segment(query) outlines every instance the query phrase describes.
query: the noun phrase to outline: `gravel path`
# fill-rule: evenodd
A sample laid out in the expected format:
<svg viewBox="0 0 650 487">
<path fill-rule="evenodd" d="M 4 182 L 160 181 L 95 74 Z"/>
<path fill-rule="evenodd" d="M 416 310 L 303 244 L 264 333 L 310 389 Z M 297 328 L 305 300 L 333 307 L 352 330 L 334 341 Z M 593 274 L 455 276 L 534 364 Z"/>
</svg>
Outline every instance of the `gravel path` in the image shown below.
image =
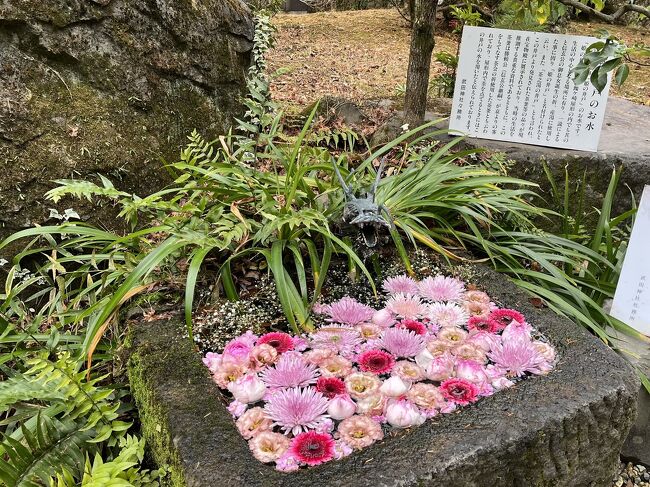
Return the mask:
<svg viewBox="0 0 650 487">
<path fill-rule="evenodd" d="M 641 465 L 635 465 L 632 463 L 625 463 L 621 462 L 617 480 L 613 483 L 613 487 L 650 487 L 650 473 L 647 468 Z"/>
</svg>

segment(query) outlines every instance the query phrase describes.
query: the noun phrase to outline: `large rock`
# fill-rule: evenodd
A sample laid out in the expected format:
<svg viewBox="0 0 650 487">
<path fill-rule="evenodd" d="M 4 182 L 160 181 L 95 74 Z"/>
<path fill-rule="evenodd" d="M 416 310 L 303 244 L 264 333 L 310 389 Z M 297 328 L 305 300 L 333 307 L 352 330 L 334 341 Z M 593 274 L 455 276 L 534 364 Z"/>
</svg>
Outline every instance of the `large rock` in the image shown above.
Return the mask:
<svg viewBox="0 0 650 487">
<path fill-rule="evenodd" d="M 468 487 L 525 486 L 572 487 L 581 486 L 610 487 L 619 462 L 619 451 L 636 413 L 636 401 L 639 384 L 629 365 L 620 357 L 583 329 L 549 311 L 534 308 L 525 295 L 504 278 L 487 270 L 477 270 L 476 282 L 489 283 L 489 293 L 495 300 L 521 310 L 552 342 L 559 354 L 559 362 L 550 375 L 532 378 L 453 414 L 444 415 L 411 430 L 402 432 L 340 461 L 290 474 L 283 474 L 254 460 L 245 441 L 237 431 L 217 388 L 189 340 L 183 337 L 182 317 L 159 321 L 135 323 L 130 329 L 129 377 L 133 395 L 139 408 L 142 430 L 157 463 L 172 465 L 174 486 L 347 486 L 443 486 Z"/>
<path fill-rule="evenodd" d="M 93 173 L 104 173 L 122 189 L 147 194 L 159 188 L 167 179 L 160 159 L 175 160 L 188 134 L 194 127 L 208 137 L 218 135 L 230 126 L 233 114 L 240 112 L 239 97 L 244 87 L 245 71 L 249 64 L 254 26 L 248 8 L 238 0 L 0 0 L 0 160 L 4 161 L 0 189 L 0 239 L 11 232 L 46 221 L 49 204 L 41 199 L 56 178 L 86 177 Z M 80 212 L 83 218 L 94 214 L 102 224 L 102 214 L 85 207 Z"/>
</svg>

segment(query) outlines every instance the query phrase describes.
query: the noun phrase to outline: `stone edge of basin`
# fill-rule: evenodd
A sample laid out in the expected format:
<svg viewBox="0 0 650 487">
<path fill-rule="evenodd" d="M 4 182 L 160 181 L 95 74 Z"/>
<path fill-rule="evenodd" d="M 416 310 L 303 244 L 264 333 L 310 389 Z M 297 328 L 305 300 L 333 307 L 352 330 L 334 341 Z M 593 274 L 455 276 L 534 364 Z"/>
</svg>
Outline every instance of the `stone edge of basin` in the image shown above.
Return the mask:
<svg viewBox="0 0 650 487">
<path fill-rule="evenodd" d="M 636 414 L 639 382 L 631 368 L 624 360 L 583 329 L 547 309 L 534 308 L 526 295 L 503 277 L 482 267 L 475 283 L 489 283 L 488 292 L 499 304 L 520 310 L 530 322 L 547 336 L 558 350 L 559 360 L 554 371 L 547 376 L 531 378 L 453 414 L 437 417 L 421 426 L 398 434 L 342 460 L 288 474 L 280 473 L 254 459 L 245 441 L 238 433 L 217 388 L 193 347 L 183 335 L 182 319 L 179 314 L 164 320 L 131 324 L 127 341 L 129 378 L 150 453 L 155 462 L 172 466 L 171 485 L 203 486 L 324 485 L 331 486 L 409 486 L 432 485 L 474 486 L 610 486 L 619 461 L 619 452 Z"/>
</svg>

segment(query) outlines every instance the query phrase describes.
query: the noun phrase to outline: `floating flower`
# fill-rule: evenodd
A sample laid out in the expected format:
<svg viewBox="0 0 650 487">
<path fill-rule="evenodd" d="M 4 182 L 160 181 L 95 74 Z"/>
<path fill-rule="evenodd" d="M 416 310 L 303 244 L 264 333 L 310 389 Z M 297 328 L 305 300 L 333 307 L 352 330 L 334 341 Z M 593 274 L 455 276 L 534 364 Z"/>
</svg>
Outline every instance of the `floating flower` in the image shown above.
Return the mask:
<svg viewBox="0 0 650 487">
<path fill-rule="evenodd" d="M 444 397 L 449 401 L 459 405 L 466 405 L 478 400 L 479 389 L 477 385 L 465 379 L 459 378 L 451 378 L 442 382 L 440 386 L 440 390 Z"/>
<path fill-rule="evenodd" d="M 325 359 L 320 363 L 320 371 L 322 376 L 329 377 L 344 377 L 349 375 L 352 371 L 352 362 L 340 356 L 336 355 Z"/>
<path fill-rule="evenodd" d="M 425 378 L 425 372 L 423 368 L 416 363 L 411 362 L 407 360 L 399 360 L 395 365 L 392 370 L 392 374 L 399 377 L 403 380 L 413 382 L 421 380 Z M 419 355 L 421 354 L 416 355 L 416 362 Z M 426 349 L 421 352 L 422 353 L 426 352 Z"/>
<path fill-rule="evenodd" d="M 281 434 L 268 431 L 263 431 L 252 438 L 249 442 L 249 447 L 256 459 L 264 463 L 269 463 L 277 460 L 286 452 L 289 447 L 290 441 L 287 437 Z"/>
<path fill-rule="evenodd" d="M 320 365 L 324 360 L 333 356 L 336 355 L 336 351 L 329 349 L 324 349 L 321 348 L 317 349 L 313 349 L 306 352 L 302 355 L 304 359 L 308 362 L 316 365 Z"/>
<path fill-rule="evenodd" d="M 457 378 L 465 379 L 477 385 L 483 384 L 488 381 L 488 378 L 482 363 L 471 360 L 457 360 L 455 367 L 455 374 Z"/>
<path fill-rule="evenodd" d="M 463 307 L 467 312 L 471 316 L 477 316 L 486 317 L 496 308 L 492 304 L 488 304 L 470 301 L 463 303 Z"/>
<path fill-rule="evenodd" d="M 221 366 L 222 362 L 222 355 L 211 352 L 207 352 L 202 361 L 203 363 L 213 374 L 217 372 Z"/>
<path fill-rule="evenodd" d="M 357 357 L 357 361 L 359 364 L 359 368 L 364 372 L 370 372 L 376 374 L 385 374 L 390 372 L 395 363 L 395 358 L 390 354 L 381 350 L 370 350 L 361 354 Z"/>
<path fill-rule="evenodd" d="M 251 351 L 253 347 L 250 344 L 250 342 L 241 338 L 238 338 L 227 343 L 224 349 L 223 355 L 224 359 L 230 359 L 237 362 L 244 363 L 248 362 Z"/>
<path fill-rule="evenodd" d="M 507 340 L 515 340 L 521 338 L 527 340 L 531 340 L 532 327 L 527 323 L 514 320 L 504 328 L 501 335 L 502 339 Z"/>
<path fill-rule="evenodd" d="M 269 367 L 261 373 L 262 379 L 268 387 L 277 388 L 282 388 L 304 386 L 314 383 L 318 374 L 316 366 L 305 361 L 300 353 L 293 352 L 282 355 L 274 367 Z"/>
<path fill-rule="evenodd" d="M 418 293 L 418 285 L 415 280 L 405 275 L 398 275 L 400 276 L 390 277 L 383 281 L 382 287 L 387 294 L 411 294 L 413 295 Z"/>
<path fill-rule="evenodd" d="M 425 346 L 423 338 L 415 333 L 406 329 L 395 328 L 391 328 L 384 331 L 381 338 L 382 347 L 392 354 L 397 357 L 414 357 L 423 350 Z"/>
<path fill-rule="evenodd" d="M 315 349 L 325 349 L 333 351 L 337 353 L 348 354 L 353 352 L 356 346 L 363 342 L 358 330 L 352 327 L 332 326 L 319 328 L 315 333 L 311 335 L 311 347 Z"/>
<path fill-rule="evenodd" d="M 436 302 L 429 305 L 428 310 L 428 316 L 432 322 L 442 327 L 458 327 L 466 323 L 469 317 L 468 312 L 456 303 L 448 303 Z"/>
<path fill-rule="evenodd" d="M 382 328 L 386 328 L 394 324 L 395 320 L 392 313 L 386 309 L 382 309 L 375 312 L 372 318 L 372 323 Z"/>
<path fill-rule="evenodd" d="M 227 408 L 228 410 L 234 418 L 239 418 L 246 410 L 248 406 L 246 403 L 243 403 L 236 400 L 233 400 L 229 405 Z"/>
<path fill-rule="evenodd" d="M 476 290 L 470 290 L 465 293 L 463 298 L 464 302 L 469 303 L 477 303 L 489 305 L 494 303 L 491 303 L 491 299 L 488 294 L 482 291 Z"/>
<path fill-rule="evenodd" d="M 454 358 L 448 351 L 442 354 L 437 356 L 430 362 L 425 371 L 427 378 L 434 381 L 442 381 L 451 377 L 454 372 Z"/>
<path fill-rule="evenodd" d="M 330 417 L 336 420 L 343 420 L 352 416 L 356 412 L 357 406 L 355 402 L 351 399 L 349 395 L 345 394 L 343 395 L 339 395 L 330 400 L 327 412 Z"/>
<path fill-rule="evenodd" d="M 345 297 L 331 304 L 323 309 L 324 313 L 329 316 L 330 321 L 350 325 L 356 325 L 371 320 L 375 310 L 368 306 L 360 303 L 352 298 L 348 297 Z"/>
<path fill-rule="evenodd" d="M 417 286 L 418 288 L 418 293 L 423 297 L 433 301 L 460 301 L 463 296 L 465 289 L 464 283 L 457 279 L 440 275 L 433 277 L 429 277 L 419 282 Z"/>
<path fill-rule="evenodd" d="M 349 375 L 345 378 L 345 382 L 348 393 L 355 399 L 362 399 L 371 395 L 378 391 L 381 384 L 380 380 L 374 375 L 370 373 L 357 372 Z"/>
<path fill-rule="evenodd" d="M 460 328 L 448 327 L 444 328 L 438 333 L 437 340 L 445 344 L 449 347 L 454 347 L 464 342 L 468 335 L 468 333 Z M 430 352 L 432 350 L 429 348 Z"/>
<path fill-rule="evenodd" d="M 413 320 L 402 320 L 396 324 L 396 328 L 403 328 L 413 332 L 419 335 L 424 335 L 427 333 L 427 329 L 426 325 L 420 322 Z"/>
<path fill-rule="evenodd" d="M 534 343 L 523 337 L 509 340 L 502 340 L 497 342 L 488 356 L 496 366 L 506 371 L 508 376 L 513 377 L 522 377 L 525 373 L 538 374 L 544 374 L 550 371 L 551 367 L 547 360 Z"/>
<path fill-rule="evenodd" d="M 393 376 L 384 381 L 379 390 L 384 396 L 391 397 L 399 397 L 403 395 L 408 391 L 412 384 L 408 381 L 405 381 L 397 376 Z"/>
<path fill-rule="evenodd" d="M 350 455 L 353 451 L 352 447 L 342 440 L 335 441 L 335 460 L 339 460 L 346 457 Z"/>
<path fill-rule="evenodd" d="M 334 377 L 320 377 L 316 383 L 316 390 L 321 393 L 326 397 L 330 399 L 338 395 L 346 394 L 346 388 L 345 384 L 341 379 Z"/>
<path fill-rule="evenodd" d="M 400 293 L 393 296 L 387 301 L 385 309 L 392 313 L 405 319 L 415 319 L 426 314 L 427 312 L 427 307 L 421 301 L 420 297 L 415 295 L 403 294 Z"/>
<path fill-rule="evenodd" d="M 458 359 L 472 360 L 481 363 L 485 363 L 487 356 L 485 351 L 476 343 L 470 342 L 466 340 L 462 343 L 451 349 L 451 353 Z"/>
<path fill-rule="evenodd" d="M 338 431 L 342 439 L 346 444 L 355 449 L 361 449 L 369 446 L 376 441 L 383 439 L 384 435 L 380 424 L 367 416 L 356 415 L 342 421 L 339 426 Z"/>
<path fill-rule="evenodd" d="M 415 363 L 423 369 L 426 369 L 431 362 L 434 359 L 434 355 L 426 348 L 419 353 L 415 357 Z"/>
<path fill-rule="evenodd" d="M 407 398 L 416 405 L 421 408 L 427 410 L 444 407 L 446 402 L 443 395 L 437 387 L 431 384 L 420 382 L 413 385 L 407 394 Z"/>
<path fill-rule="evenodd" d="M 515 310 L 509 309 L 498 309 L 490 313 L 489 317 L 499 323 L 501 329 L 503 329 L 513 321 L 516 321 L 520 323 L 525 323 L 525 318 L 522 314 Z"/>
<path fill-rule="evenodd" d="M 288 450 L 276 460 L 276 470 L 287 473 L 288 472 L 299 470 L 300 466 L 297 459 L 293 456 L 289 450 Z"/>
<path fill-rule="evenodd" d="M 277 351 L 273 346 L 263 343 L 265 344 L 257 345 L 251 349 L 250 356 L 250 364 L 253 369 L 258 370 L 269 365 L 272 365 L 277 359 L 279 355 Z"/>
<path fill-rule="evenodd" d="M 387 399 L 388 398 L 377 391 L 369 396 L 357 400 L 357 413 L 370 416 L 375 416 L 383 414 L 384 409 Z"/>
<path fill-rule="evenodd" d="M 358 325 L 355 327 L 359 333 L 361 338 L 367 340 L 371 340 L 379 337 L 381 333 L 382 329 L 378 326 L 373 324 L 366 323 L 364 324 Z"/>
<path fill-rule="evenodd" d="M 406 428 L 420 425 L 426 420 L 426 416 L 420 412 L 418 408 L 411 402 L 407 400 L 391 400 L 386 407 L 385 417 L 388 423 L 395 428 Z"/>
<path fill-rule="evenodd" d="M 270 430 L 273 422 L 266 417 L 263 409 L 259 407 L 248 409 L 236 422 L 237 429 L 244 438 L 249 439 L 264 431 Z"/>
<path fill-rule="evenodd" d="M 261 336 L 257 342 L 257 345 L 266 344 L 270 345 L 275 348 L 278 353 L 281 354 L 290 350 L 293 350 L 294 346 L 293 340 L 291 336 L 285 333 L 279 332 L 272 332 Z"/>
<path fill-rule="evenodd" d="M 533 346 L 538 350 L 548 363 L 554 363 L 556 356 L 555 349 L 549 344 L 545 342 L 541 341 L 534 341 Z"/>
<path fill-rule="evenodd" d="M 293 456 L 298 462 L 313 466 L 321 464 L 330 460 L 334 457 L 334 451 L 335 443 L 331 435 L 320 433 L 313 431 L 308 431 L 297 435 L 292 441 L 289 448 Z"/>
<path fill-rule="evenodd" d="M 315 429 L 326 417 L 324 414 L 328 406 L 328 399 L 321 393 L 317 391 L 312 387 L 296 388 L 279 390 L 269 398 L 269 400 L 264 407 L 265 416 L 270 419 L 286 433 L 292 432 L 295 436 L 304 430 Z"/>
<path fill-rule="evenodd" d="M 434 357 L 438 356 L 448 351 L 458 345 L 458 343 L 452 341 L 446 340 L 434 339 L 428 341 L 426 345 L 426 350 Z M 448 330 L 454 330 L 452 329 L 445 329 Z"/>
<path fill-rule="evenodd" d="M 467 326 L 468 330 L 472 330 L 483 331 L 490 333 L 495 333 L 502 329 L 500 323 L 488 316 L 473 316 L 468 319 Z"/>
</svg>

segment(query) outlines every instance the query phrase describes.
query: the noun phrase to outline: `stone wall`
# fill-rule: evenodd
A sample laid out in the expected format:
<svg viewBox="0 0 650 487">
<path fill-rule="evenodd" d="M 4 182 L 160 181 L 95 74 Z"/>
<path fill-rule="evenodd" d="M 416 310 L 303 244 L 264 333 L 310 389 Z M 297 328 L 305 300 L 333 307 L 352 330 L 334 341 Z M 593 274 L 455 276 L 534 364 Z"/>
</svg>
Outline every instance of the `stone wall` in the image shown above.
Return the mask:
<svg viewBox="0 0 650 487">
<path fill-rule="evenodd" d="M 37 224 L 46 223 L 51 203 L 43 202 L 43 194 L 52 187 L 54 179 L 92 177 L 95 172 L 107 175 L 120 189 L 146 195 L 160 188 L 168 180 L 160 159 L 174 160 L 185 143 L 187 134 L 196 128 L 207 137 L 214 137 L 228 128 L 234 115 L 240 111 L 238 99 L 244 88 L 245 71 L 249 64 L 254 26 L 248 8 L 239 0 L 0 0 L 0 160 L 4 162 L 0 188 L 0 239 L 15 231 Z M 112 225 L 110 214 L 77 202 L 63 202 L 59 210 L 72 205 L 84 219 L 91 219 L 102 225 Z"/>
</svg>

